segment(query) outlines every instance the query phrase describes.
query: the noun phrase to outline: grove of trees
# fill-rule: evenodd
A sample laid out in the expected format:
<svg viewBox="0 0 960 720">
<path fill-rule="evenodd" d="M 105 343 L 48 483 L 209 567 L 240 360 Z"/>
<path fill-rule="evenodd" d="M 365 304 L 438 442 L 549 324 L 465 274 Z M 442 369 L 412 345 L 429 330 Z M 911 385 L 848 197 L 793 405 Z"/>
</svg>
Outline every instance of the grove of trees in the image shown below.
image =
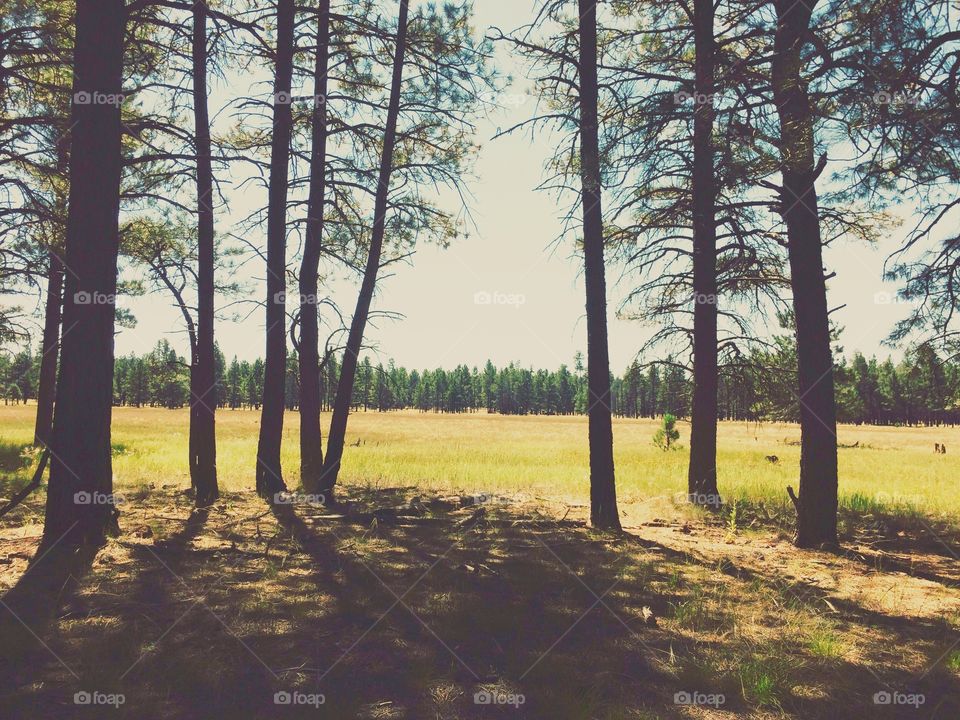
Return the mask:
<svg viewBox="0 0 960 720">
<path fill-rule="evenodd" d="M 38 397 L 37 441 L 51 451 L 44 543 L 94 544 L 119 527 L 114 507 L 72 503 L 75 492 L 111 493 L 110 424 L 113 404 L 190 405 L 190 474 L 198 507 L 217 499 L 216 410 L 249 405 L 261 410 L 256 489 L 268 500 L 288 486 L 279 466 L 285 410 L 300 408 L 301 484 L 333 499 L 351 409 L 585 413 L 589 418 L 591 520 L 600 528 L 619 529 L 611 417 L 674 414 L 691 418 L 689 494 L 718 506 L 716 435 L 718 418 L 797 420 L 802 433 L 796 544 L 806 548 L 837 543 L 837 422 L 953 422 L 957 395 L 957 188 L 960 177 L 960 19 L 948 0 L 728 0 L 606 1 L 540 0 L 524 28 L 480 32 L 468 0 L 435 3 L 404 0 L 78 0 L 0 1 L 0 165 L 0 277 L 3 293 L 42 295 L 42 344 L 36 355 L 15 355 L 7 368 L 6 397 Z M 373 365 L 362 355 L 385 268 L 395 271 L 422 243 L 453 244 L 461 234 L 471 166 L 479 151 L 474 122 L 505 84 L 493 59 L 498 46 L 523 61 L 539 98 L 530 117 L 502 133 L 526 133 L 551 149 L 543 184 L 565 216 L 563 238 L 581 263 L 585 289 L 586 362 L 554 372 L 507 368 L 414 371 Z M 829 300 L 828 247 L 889 237 L 899 215 L 908 215 L 903 242 L 888 259 L 887 275 L 915 305 L 891 336 L 908 349 L 902 362 L 842 358 Z M 115 327 L 131 321 L 117 296 L 163 292 L 179 310 L 191 345 L 187 360 L 162 343 L 146 357 L 114 358 Z M 257 265 L 263 272 L 264 361 L 227 364 L 216 350 L 216 322 L 244 300 L 232 282 L 235 263 Z M 614 272 L 630 288 L 620 314 L 656 328 L 622 378 L 611 378 L 607 328 L 608 280 Z M 10 303 L 0 311 L 0 341 L 23 345 L 30 318 Z M 321 298 L 326 284 L 342 274 L 358 282 L 350 311 Z M 255 188 L 261 205 L 242 218 L 231 217 L 230 199 Z M 328 407 L 333 419 L 324 439 L 319 413 Z M 447 208 L 438 189 L 459 199 Z"/>
</svg>

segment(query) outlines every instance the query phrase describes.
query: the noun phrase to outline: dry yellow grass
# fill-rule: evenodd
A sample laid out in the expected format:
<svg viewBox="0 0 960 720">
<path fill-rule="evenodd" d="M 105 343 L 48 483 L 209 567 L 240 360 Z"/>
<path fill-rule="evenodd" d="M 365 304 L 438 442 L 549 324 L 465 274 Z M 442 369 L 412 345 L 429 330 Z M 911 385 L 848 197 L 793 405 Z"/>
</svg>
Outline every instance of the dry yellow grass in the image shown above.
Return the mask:
<svg viewBox="0 0 960 720">
<path fill-rule="evenodd" d="M 377 486 L 415 485 L 427 490 L 460 491 L 470 493 L 521 493 L 575 503 L 585 503 L 589 494 L 585 417 L 504 416 L 481 414 L 447 415 L 414 412 L 374 413 L 355 413 L 350 420 L 342 477 L 344 483 Z M 910 428 L 843 426 L 839 428 L 841 504 L 861 511 L 883 506 L 891 510 L 960 517 L 960 428 Z M 786 503 L 785 485 L 797 483 L 799 459 L 799 427 L 793 424 L 725 422 L 720 425 L 718 463 L 720 490 L 729 499 L 762 499 L 780 506 Z M 118 489 L 132 489 L 150 484 L 188 486 L 186 456 L 188 412 L 155 408 L 116 408 L 114 412 L 115 478 Z M 615 442 L 618 491 L 623 503 L 647 502 L 656 497 L 669 498 L 684 491 L 689 424 L 679 423 L 681 448 L 666 453 L 651 443 L 657 422 L 650 420 L 616 419 Z M 221 485 L 231 491 L 253 486 L 259 412 L 245 410 L 218 412 L 218 466 Z M 9 445 L 26 444 L 32 437 L 34 406 L 0 406 L 0 441 Z M 298 484 L 298 414 L 286 413 L 282 461 L 289 486 Z M 934 455 L 934 442 L 946 443 L 948 455 Z M 765 459 L 769 454 L 779 457 L 775 464 Z"/>
</svg>

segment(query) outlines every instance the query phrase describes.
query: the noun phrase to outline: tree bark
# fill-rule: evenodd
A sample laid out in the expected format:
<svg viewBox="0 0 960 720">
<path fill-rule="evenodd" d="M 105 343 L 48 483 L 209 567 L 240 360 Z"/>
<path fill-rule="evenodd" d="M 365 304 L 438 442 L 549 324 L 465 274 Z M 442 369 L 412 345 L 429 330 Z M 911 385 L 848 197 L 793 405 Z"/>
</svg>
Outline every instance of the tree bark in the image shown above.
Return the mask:
<svg viewBox="0 0 960 720">
<path fill-rule="evenodd" d="M 321 424 L 320 420 L 321 404 L 318 313 L 317 299 L 319 262 L 321 253 L 325 211 L 327 124 L 327 80 L 329 57 L 330 28 L 329 24 L 330 0 L 320 0 L 314 85 L 314 113 L 312 131 L 311 170 L 306 237 L 299 279 L 300 296 L 300 325 L 301 331 L 299 348 L 301 485 L 307 490 L 316 492 L 319 488 L 323 460 Z"/>
<path fill-rule="evenodd" d="M 337 480 L 343 452 L 348 417 L 351 404 L 359 354 L 380 265 L 385 228 L 389 188 L 399 112 L 403 67 L 406 45 L 409 0 L 400 0 L 398 27 L 389 101 L 376 195 L 373 228 L 369 252 L 356 307 L 352 320 L 339 377 L 327 447 L 327 456 L 324 464 L 320 487 L 332 498 L 332 492 Z"/>
<path fill-rule="evenodd" d="M 277 0 L 277 41 L 274 95 L 274 112 L 268 202 L 267 257 L 266 346 L 261 417 L 256 470 L 256 490 L 262 496 L 267 497 L 286 489 L 282 476 L 280 456 L 285 398 L 286 362 L 286 306 L 285 302 L 286 240 L 286 212 L 289 154 L 292 129 L 291 93 L 294 47 L 294 0 Z"/>
<path fill-rule="evenodd" d="M 694 327 L 693 332 L 693 387 L 688 484 L 689 499 L 692 503 L 714 507 L 719 506 L 716 465 L 717 433 L 718 316 L 717 295 L 717 281 L 716 188 L 714 174 L 713 132 L 715 113 L 713 103 L 715 79 L 714 10 L 713 0 L 694 0 L 695 75 L 692 190 Z"/>
<path fill-rule="evenodd" d="M 588 365 L 587 369 L 590 472 L 591 523 L 600 528 L 621 529 L 616 501 L 606 307 L 605 268 L 599 145 L 596 3 L 592 0 L 579 0 L 579 48 L 581 166 L 586 304 Z"/>
<path fill-rule="evenodd" d="M 813 117 L 807 89 L 801 74 L 802 64 L 801 51 L 809 35 L 809 23 L 817 0 L 776 0 L 777 22 L 772 69 L 773 90 L 780 121 L 780 146 L 783 178 L 782 213 L 786 225 L 797 338 L 801 435 L 801 460 L 796 543 L 799 547 L 816 547 L 837 542 L 838 482 L 834 380 L 817 195 L 815 185 L 819 171 L 815 163 Z"/>
<path fill-rule="evenodd" d="M 192 40 L 198 230 L 198 302 L 196 351 L 191 372 L 191 454 L 190 461 L 191 483 L 195 492 L 196 507 L 208 506 L 219 497 L 217 480 L 215 414 L 216 406 L 215 343 L 214 339 L 215 293 L 214 277 L 215 249 L 211 147 L 207 92 L 207 35 L 206 26 L 207 8 L 205 0 L 198 0 L 193 7 L 193 36 Z"/>
<path fill-rule="evenodd" d="M 51 438 L 56 390 L 59 342 L 63 296 L 63 267 L 59 257 L 53 252 L 49 252 L 48 259 L 47 292 L 38 386 L 34 446 L 46 446 Z"/>
<path fill-rule="evenodd" d="M 107 532 L 118 530 L 116 508 L 112 503 L 112 472 L 110 431 L 113 383 L 115 303 L 119 238 L 118 226 L 121 167 L 120 103 L 110 101 L 120 97 L 122 86 L 123 54 L 126 15 L 123 0 L 77 0 L 71 121 L 70 186 L 65 265 L 67 269 L 63 321 L 69 332 L 63 333 L 56 405 L 51 445 L 52 453 L 42 546 L 102 543 Z"/>
</svg>

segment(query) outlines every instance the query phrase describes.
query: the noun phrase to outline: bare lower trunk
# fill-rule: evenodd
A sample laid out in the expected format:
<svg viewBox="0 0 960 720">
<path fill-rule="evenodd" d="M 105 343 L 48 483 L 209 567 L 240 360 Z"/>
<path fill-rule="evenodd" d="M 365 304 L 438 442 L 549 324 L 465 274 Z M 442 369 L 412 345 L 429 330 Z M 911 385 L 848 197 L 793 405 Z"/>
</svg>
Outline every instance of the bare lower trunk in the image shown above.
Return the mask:
<svg viewBox="0 0 960 720">
<path fill-rule="evenodd" d="M 321 424 L 320 420 L 321 404 L 318 311 L 317 299 L 319 262 L 322 248 L 323 222 L 325 207 L 325 186 L 327 131 L 327 70 L 329 59 L 329 0 L 321 0 L 317 39 L 317 52 L 314 79 L 314 114 L 312 132 L 311 170 L 306 237 L 299 279 L 300 295 L 300 324 L 301 332 L 299 349 L 301 485 L 307 490 L 315 491 L 319 489 L 323 458 Z"/>
<path fill-rule="evenodd" d="M 714 121 L 714 0 L 694 0 L 695 74 L 692 191 L 694 324 L 693 345 L 694 362 L 688 489 L 690 501 L 711 507 L 719 506 L 716 465 L 717 431 L 718 314 L 717 303 L 717 246 L 715 208 L 716 194 L 712 138 Z"/>
<path fill-rule="evenodd" d="M 101 543 L 106 533 L 117 529 L 117 514 L 112 499 L 112 471 L 110 433 L 114 360 L 114 330 L 119 236 L 118 229 L 121 152 L 120 106 L 114 103 L 77 101 L 84 98 L 121 95 L 125 12 L 123 0 L 78 0 L 76 6 L 76 38 L 74 54 L 74 100 L 71 119 L 70 188 L 65 264 L 67 268 L 63 320 L 68 332 L 63 333 L 57 397 L 51 445 L 52 455 L 42 545 Z"/>
<path fill-rule="evenodd" d="M 193 67 L 198 219 L 198 296 L 197 347 L 191 374 L 191 482 L 194 489 L 196 506 L 203 507 L 213 503 L 219 495 L 217 482 L 215 414 L 217 400 L 216 394 L 214 324 L 215 308 L 214 303 L 215 289 L 214 282 L 215 248 L 211 149 L 206 80 L 207 64 L 206 1 L 200 0 L 193 5 Z"/>
<path fill-rule="evenodd" d="M 588 410 L 590 470 L 591 522 L 597 527 L 619 529 L 620 524 L 617 506 L 614 465 L 606 308 L 604 241 L 602 219 L 599 146 L 596 4 L 590 0 L 579 0 L 580 28 L 580 112 L 583 229 L 588 347 Z"/>
<path fill-rule="evenodd" d="M 256 473 L 256 490 L 262 496 L 267 497 L 286 489 L 282 476 L 280 456 L 285 398 L 286 362 L 286 317 L 285 294 L 286 211 L 289 151 L 292 128 L 291 90 L 294 47 L 294 0 L 277 0 L 277 43 L 273 132 L 270 167 L 267 248 L 266 354 L 264 370 L 263 395 Z"/>
<path fill-rule="evenodd" d="M 774 96 L 780 120 L 783 191 L 783 217 L 786 224 L 797 337 L 801 434 L 801 461 L 796 544 L 801 547 L 814 547 L 837 542 L 838 480 L 834 380 L 817 194 L 815 184 L 819 172 L 814 162 L 814 135 L 811 105 L 801 74 L 801 51 L 809 35 L 809 23 L 816 0 L 776 0 L 778 20 L 772 74 Z"/>
<path fill-rule="evenodd" d="M 63 301 L 63 267 L 59 257 L 53 252 L 49 252 L 48 259 L 47 292 L 37 397 L 37 412 L 35 426 L 34 446 L 45 446 L 49 443 L 51 435 L 55 402 L 62 301 Z"/>
<path fill-rule="evenodd" d="M 327 451 L 320 486 L 326 493 L 331 493 L 336 483 L 340 467 L 359 354 L 379 269 L 385 230 L 387 204 L 398 118 L 404 58 L 406 43 L 409 0 L 401 0 L 390 95 L 375 203 L 374 222 L 369 253 L 355 311 L 352 320 L 339 378 L 328 440 Z"/>
</svg>

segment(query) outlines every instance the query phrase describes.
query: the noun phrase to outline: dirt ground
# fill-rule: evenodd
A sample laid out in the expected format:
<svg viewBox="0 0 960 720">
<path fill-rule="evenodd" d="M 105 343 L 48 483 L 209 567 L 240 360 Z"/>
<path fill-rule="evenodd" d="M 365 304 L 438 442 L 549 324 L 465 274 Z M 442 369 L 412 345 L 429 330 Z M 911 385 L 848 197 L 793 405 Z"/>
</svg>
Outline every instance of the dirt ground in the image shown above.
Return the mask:
<svg viewBox="0 0 960 720">
<path fill-rule="evenodd" d="M 527 497 L 424 497 L 416 488 L 346 489 L 347 507 L 333 514 L 299 496 L 273 510 L 251 492 L 229 494 L 208 512 L 194 512 L 188 495 L 169 486 L 133 494 L 121 507 L 122 534 L 90 557 L 62 556 L 56 549 L 30 566 L 42 529 L 9 515 L 0 534 L 0 651 L 3 718 L 481 718 L 940 718 L 960 718 L 960 566 L 954 529 L 892 518 L 846 518 L 843 550 L 801 552 L 792 547 L 785 522 L 762 507 L 741 507 L 734 516 L 697 515 L 670 506 L 625 505 L 623 535 L 598 534 L 585 526 L 586 508 Z"/>
</svg>

